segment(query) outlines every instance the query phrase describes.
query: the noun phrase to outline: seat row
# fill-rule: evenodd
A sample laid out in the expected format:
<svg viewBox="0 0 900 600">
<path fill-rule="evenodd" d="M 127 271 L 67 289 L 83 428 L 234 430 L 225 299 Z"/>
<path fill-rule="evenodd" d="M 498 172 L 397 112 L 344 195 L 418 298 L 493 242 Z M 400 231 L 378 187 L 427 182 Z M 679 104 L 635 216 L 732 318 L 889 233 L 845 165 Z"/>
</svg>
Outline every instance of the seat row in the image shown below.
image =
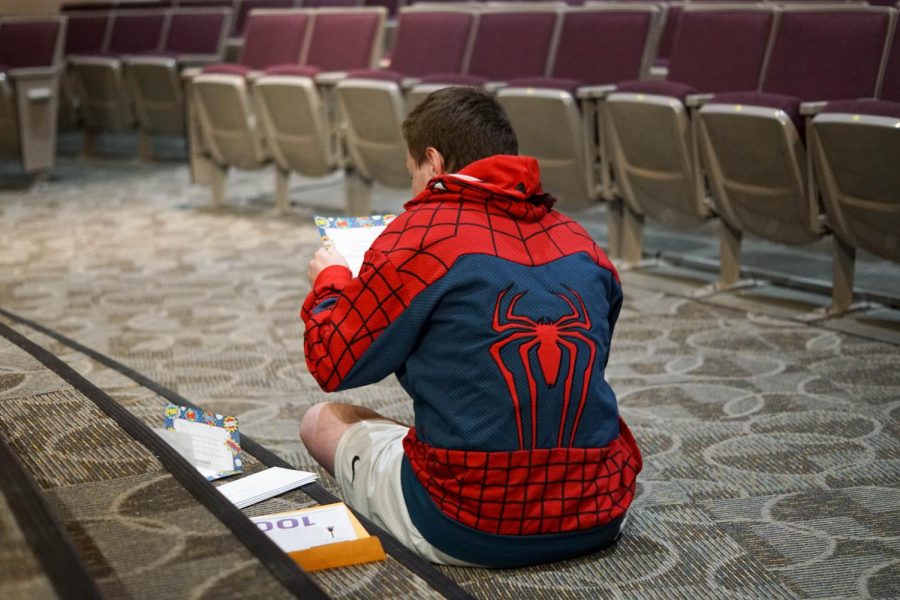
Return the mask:
<svg viewBox="0 0 900 600">
<path fill-rule="evenodd" d="M 324 67 L 341 74 L 304 71 L 303 60 L 290 67 L 270 61 L 226 75 L 209 71 L 192 79 L 199 136 L 194 163 L 204 165 L 217 202 L 222 202 L 227 168 L 258 168 L 272 162 L 277 166 L 279 206 L 286 206 L 286 181 L 291 171 L 313 176 L 344 168 L 348 173 L 348 210 L 364 212 L 368 185 L 375 181 L 400 188 L 408 185 L 400 124 L 408 111 L 431 90 L 448 85 L 477 85 L 497 93 L 520 139 L 520 152 L 538 157 L 545 187 L 569 209 L 601 198 L 609 201 L 610 253 L 626 264 L 640 261 L 642 224 L 647 218 L 669 226 L 692 227 L 717 217 L 721 225 L 721 289 L 739 282 L 740 242 L 744 233 L 785 244 L 804 244 L 835 232 L 834 312 L 846 311 L 852 299 L 853 254 L 858 247 L 900 263 L 900 129 L 898 122 L 900 43 L 895 42 L 897 11 L 889 7 L 853 6 L 693 5 L 684 7 L 664 81 L 648 77 L 667 7 L 637 4 L 590 4 L 584 7 L 409 7 L 400 10 L 396 42 L 388 70 Z M 282 26 L 291 19 L 281 12 Z"/>
<path fill-rule="evenodd" d="M 222 201 L 225 191 L 224 183 L 229 168 L 258 169 L 272 163 L 276 166 L 277 205 L 283 209 L 287 204 L 287 181 L 291 171 L 314 177 L 328 174 L 341 166 L 341 150 L 333 99 L 334 85 L 349 71 L 374 68 L 380 58 L 386 9 L 380 8 L 260 10 L 251 12 L 243 46 L 238 63 L 211 65 L 187 74 L 191 116 L 190 138 L 192 172 L 196 181 L 210 183 L 217 203 Z"/>
<path fill-rule="evenodd" d="M 646 218 L 671 226 L 692 227 L 716 217 L 720 226 L 720 289 L 740 284 L 740 245 L 744 233 L 787 245 L 807 244 L 834 232 L 833 314 L 846 311 L 852 303 L 853 258 L 857 247 L 900 263 L 900 103 L 900 46 L 896 32 L 897 11 L 888 7 L 836 6 L 828 7 L 753 7 L 705 10 L 689 7 L 684 11 L 665 81 L 622 82 L 602 100 L 604 139 L 614 174 L 614 187 L 606 190 L 607 197 L 623 199 L 618 253 L 629 263 L 640 260 L 641 225 Z"/>
<path fill-rule="evenodd" d="M 139 123 L 142 134 L 142 153 L 149 154 L 149 136 L 155 134 L 181 134 L 185 129 L 180 69 L 221 61 L 232 17 L 230 8 L 197 8 L 96 11 L 79 11 L 68 16 L 68 34 L 66 40 L 67 73 L 63 88 L 63 123 L 70 126 L 78 124 L 84 127 L 86 148 L 90 152 L 96 133 L 131 130 Z"/>
<path fill-rule="evenodd" d="M 0 155 L 17 158 L 21 163 L 22 169 L 25 173 L 47 174 L 55 162 L 59 82 L 63 69 L 63 44 L 66 33 L 66 19 L 56 16 L 41 17 L 0 17 Z"/>
<path fill-rule="evenodd" d="M 191 80 L 202 141 L 193 163 L 215 164 L 217 182 L 228 167 L 249 168 L 248 151 L 255 148 L 253 166 L 258 167 L 273 159 L 281 172 L 317 175 L 340 168 L 349 170 L 352 193 L 347 200 L 358 207 L 365 206 L 364 189 L 373 181 L 400 188 L 409 184 L 400 124 L 411 106 L 433 89 L 450 84 L 499 86 L 503 82 L 549 77 L 566 89 L 577 84 L 602 85 L 630 77 L 637 78 L 647 74 L 665 8 L 653 5 L 603 5 L 581 8 L 536 4 L 532 6 L 410 7 L 401 9 L 389 69 L 373 70 L 374 63 L 339 67 L 306 60 L 324 70 L 343 73 L 312 76 L 273 60 L 240 78 L 233 76 L 226 84 L 221 73 L 205 73 Z M 559 182 L 558 194 L 572 203 L 588 201 L 588 184 L 571 182 L 571 158 L 566 157 L 556 166 L 549 156 L 542 166 L 548 181 Z M 263 38 L 262 13 L 252 13 L 245 44 L 254 47 L 257 30 Z M 299 12 L 268 13 L 280 25 L 303 18 Z M 569 116 L 566 127 L 573 131 L 582 131 L 582 118 Z M 348 52 L 343 43 L 333 56 Z M 516 125 L 521 137 L 527 137 L 523 126 Z M 323 145 L 322 139 L 337 140 L 341 142 Z M 221 200 L 222 189 L 216 186 L 216 199 Z M 579 162 L 592 151 L 586 147 Z M 539 131 L 534 135 L 547 139 L 547 134 Z M 230 109 L 241 105 L 239 114 Z"/>
</svg>

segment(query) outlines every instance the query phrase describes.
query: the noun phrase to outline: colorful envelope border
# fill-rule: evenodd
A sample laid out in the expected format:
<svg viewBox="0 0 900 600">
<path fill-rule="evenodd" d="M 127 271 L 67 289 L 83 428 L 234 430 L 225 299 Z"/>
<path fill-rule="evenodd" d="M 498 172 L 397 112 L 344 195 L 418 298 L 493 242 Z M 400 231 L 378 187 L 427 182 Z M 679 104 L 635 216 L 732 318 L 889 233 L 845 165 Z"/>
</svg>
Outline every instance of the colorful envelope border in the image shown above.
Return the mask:
<svg viewBox="0 0 900 600">
<path fill-rule="evenodd" d="M 233 470 L 220 472 L 216 475 L 207 477 L 210 481 L 242 472 L 242 465 L 240 441 L 237 418 L 209 412 L 197 408 L 185 407 L 172 404 L 168 404 L 165 408 L 164 428 L 168 430 L 175 430 L 174 420 L 181 419 L 197 423 L 204 423 L 210 426 L 222 428 L 227 431 L 232 444 Z"/>
</svg>

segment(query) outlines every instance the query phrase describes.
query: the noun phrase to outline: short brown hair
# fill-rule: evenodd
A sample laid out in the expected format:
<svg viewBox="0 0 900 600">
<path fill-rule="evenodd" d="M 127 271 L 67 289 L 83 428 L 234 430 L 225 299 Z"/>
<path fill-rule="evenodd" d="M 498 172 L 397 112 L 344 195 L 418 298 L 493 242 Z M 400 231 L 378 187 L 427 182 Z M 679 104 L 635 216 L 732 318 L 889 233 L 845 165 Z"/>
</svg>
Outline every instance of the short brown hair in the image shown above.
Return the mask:
<svg viewBox="0 0 900 600">
<path fill-rule="evenodd" d="M 402 131 L 410 155 L 417 165 L 421 165 L 425 158 L 426 149 L 430 146 L 438 150 L 444 158 L 446 172 L 452 173 L 477 160 L 500 154 L 514 155 L 518 153 L 518 145 L 516 137 L 505 111 L 493 97 L 482 91 L 468 87 L 449 87 L 432 92 L 417 106 L 413 109 L 402 124 Z"/>
</svg>

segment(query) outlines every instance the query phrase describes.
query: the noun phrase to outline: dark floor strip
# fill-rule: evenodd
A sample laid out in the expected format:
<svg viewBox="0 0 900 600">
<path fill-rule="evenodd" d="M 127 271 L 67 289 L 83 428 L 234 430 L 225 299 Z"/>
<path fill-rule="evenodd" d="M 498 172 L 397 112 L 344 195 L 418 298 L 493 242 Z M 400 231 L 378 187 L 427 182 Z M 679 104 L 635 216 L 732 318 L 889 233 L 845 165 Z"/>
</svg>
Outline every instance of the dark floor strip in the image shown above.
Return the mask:
<svg viewBox="0 0 900 600">
<path fill-rule="evenodd" d="M 40 487 L 5 439 L 0 434 L 0 488 L 26 540 L 51 582 L 57 595 L 63 599 L 77 599 L 102 598 L 87 568 L 82 561 L 60 520 L 44 497 Z"/>
<path fill-rule="evenodd" d="M 439 571 L 427 561 L 403 545 L 390 534 L 365 517 L 353 511 L 369 532 L 379 537 L 384 547 L 385 551 L 445 597 L 452 600 L 471 599 L 470 595 L 454 581 Z M 42 333 L 116 371 L 174 404 L 199 409 L 203 409 L 177 393 L 112 358 L 85 346 L 66 336 L 23 317 L 0 308 L 0 315 Z M 245 435 L 241 433 L 241 447 L 268 467 L 296 468 L 277 455 Z M 325 505 L 341 501 L 317 482 L 299 488 L 318 503 Z"/>
<path fill-rule="evenodd" d="M 306 599 L 324 599 L 328 597 L 302 569 L 234 505 L 223 496 L 188 462 L 139 419 L 57 357 L 1 322 L 0 335 L 30 354 L 88 398 L 101 410 L 118 424 L 123 430 L 153 453 L 169 473 L 190 492 L 192 496 L 225 525 L 235 536 L 272 574 L 284 587 L 296 596 Z"/>
</svg>

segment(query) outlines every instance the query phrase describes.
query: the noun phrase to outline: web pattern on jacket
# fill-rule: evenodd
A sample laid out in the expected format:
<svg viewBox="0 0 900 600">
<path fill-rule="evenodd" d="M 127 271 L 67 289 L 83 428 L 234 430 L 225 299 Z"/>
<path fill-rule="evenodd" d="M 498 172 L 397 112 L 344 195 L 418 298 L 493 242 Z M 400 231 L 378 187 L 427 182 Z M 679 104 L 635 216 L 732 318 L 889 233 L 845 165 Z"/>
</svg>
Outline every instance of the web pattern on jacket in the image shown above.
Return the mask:
<svg viewBox="0 0 900 600">
<path fill-rule="evenodd" d="M 618 278 L 610 261 L 580 225 L 557 212 L 548 212 L 547 206 L 487 195 L 474 201 L 466 198 L 466 184 L 458 184 L 461 189 L 450 191 L 433 190 L 431 198 L 398 216 L 379 237 L 367 254 L 358 278 L 341 289 L 326 289 L 308 298 L 301 315 L 307 325 L 305 345 L 308 366 L 322 387 L 329 391 L 337 389 L 361 356 L 396 317 L 406 309 L 415 297 L 448 272 L 458 258 L 469 253 L 496 256 L 523 265 L 540 265 L 579 252 L 585 252 L 599 265 L 609 270 Z M 313 309 L 329 298 L 336 298 L 333 308 L 313 314 Z"/>
<path fill-rule="evenodd" d="M 469 451 L 434 448 L 418 441 L 413 428 L 404 440 L 404 449 L 413 471 L 440 510 L 451 519 L 478 530 L 501 535 L 523 535 L 571 532 L 602 526 L 623 515 L 633 500 L 637 475 L 643 466 L 641 456 L 627 426 L 620 420 L 620 436 L 604 448 L 543 448 L 502 452 Z"/>
</svg>

